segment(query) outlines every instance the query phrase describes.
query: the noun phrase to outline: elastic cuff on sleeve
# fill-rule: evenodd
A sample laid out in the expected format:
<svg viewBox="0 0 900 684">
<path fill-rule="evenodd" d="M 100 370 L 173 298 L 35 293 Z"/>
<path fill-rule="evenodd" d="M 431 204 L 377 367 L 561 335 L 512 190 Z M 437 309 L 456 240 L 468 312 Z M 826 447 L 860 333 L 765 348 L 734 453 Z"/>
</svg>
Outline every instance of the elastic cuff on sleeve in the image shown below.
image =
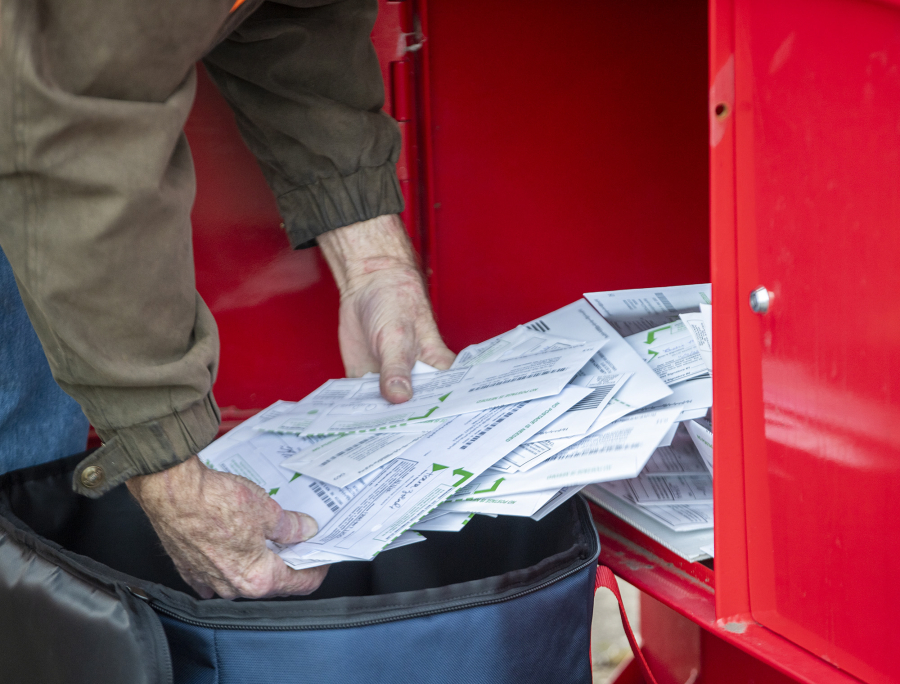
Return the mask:
<svg viewBox="0 0 900 684">
<path fill-rule="evenodd" d="M 220 423 L 220 412 L 210 392 L 206 398 L 184 409 L 155 420 L 125 428 L 113 430 L 97 430 L 105 444 L 79 463 L 73 476 L 73 488 L 75 492 L 91 498 L 97 498 L 131 477 L 159 472 L 182 462 L 208 445 L 216 436 Z"/>
<path fill-rule="evenodd" d="M 296 249 L 314 246 L 316 237 L 330 230 L 385 215 L 402 212 L 404 204 L 394 162 L 388 162 L 382 166 L 362 168 L 350 175 L 322 179 L 313 184 L 295 189 L 280 196 L 278 202 L 281 214 L 285 219 L 286 230 L 292 246 Z"/>
</svg>

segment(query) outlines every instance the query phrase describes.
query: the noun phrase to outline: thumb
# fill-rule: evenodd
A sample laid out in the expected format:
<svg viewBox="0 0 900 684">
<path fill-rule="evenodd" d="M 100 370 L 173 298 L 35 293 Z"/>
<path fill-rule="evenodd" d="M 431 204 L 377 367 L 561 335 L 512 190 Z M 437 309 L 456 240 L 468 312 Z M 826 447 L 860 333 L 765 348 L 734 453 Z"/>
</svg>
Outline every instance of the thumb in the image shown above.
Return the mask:
<svg viewBox="0 0 900 684">
<path fill-rule="evenodd" d="M 411 379 L 411 372 L 416 357 L 412 339 L 414 335 L 401 335 L 390 339 L 386 339 L 380 352 L 379 356 L 381 360 L 380 377 L 380 389 L 383 397 L 394 404 L 405 402 L 412 398 L 413 394 Z"/>
<path fill-rule="evenodd" d="M 312 517 L 302 513 L 282 510 L 279 518 L 273 530 L 266 535 L 269 540 L 282 544 L 293 544 L 305 541 L 313 537 L 318 531 L 318 525 Z"/>
</svg>

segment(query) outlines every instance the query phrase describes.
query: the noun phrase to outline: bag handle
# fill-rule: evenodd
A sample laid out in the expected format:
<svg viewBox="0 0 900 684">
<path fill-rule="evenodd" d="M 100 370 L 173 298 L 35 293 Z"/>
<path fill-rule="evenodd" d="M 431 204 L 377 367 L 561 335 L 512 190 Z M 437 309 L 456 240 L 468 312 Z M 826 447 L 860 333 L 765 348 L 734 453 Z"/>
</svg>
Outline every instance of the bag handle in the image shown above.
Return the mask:
<svg viewBox="0 0 900 684">
<path fill-rule="evenodd" d="M 635 658 L 641 670 L 646 684 L 657 684 L 646 660 L 637 642 L 629 622 L 621 596 L 616 578 L 612 571 L 607 566 L 598 565 L 596 573 L 595 592 L 602 587 L 609 589 L 614 595 L 618 601 L 620 614 L 623 627 Z"/>
</svg>

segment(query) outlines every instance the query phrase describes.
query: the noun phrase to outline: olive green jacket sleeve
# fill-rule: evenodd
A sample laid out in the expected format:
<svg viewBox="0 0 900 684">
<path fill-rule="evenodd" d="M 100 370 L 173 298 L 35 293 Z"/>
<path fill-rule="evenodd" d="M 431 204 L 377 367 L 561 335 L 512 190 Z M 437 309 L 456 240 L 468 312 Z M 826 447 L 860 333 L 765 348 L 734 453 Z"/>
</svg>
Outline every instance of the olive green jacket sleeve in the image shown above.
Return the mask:
<svg viewBox="0 0 900 684">
<path fill-rule="evenodd" d="M 236 15 L 228 14 L 234 0 L 2 0 L 0 10 L 0 245 L 11 263 L 28 312 L 59 385 L 79 402 L 105 444 L 76 469 L 75 490 L 96 497 L 132 476 L 156 472 L 179 463 L 208 444 L 216 435 L 220 417 L 212 393 L 218 359 L 218 336 L 213 316 L 195 290 L 190 229 L 194 184 L 192 161 L 182 130 L 195 94 L 195 62 L 208 53 L 208 67 L 234 108 L 242 131 L 276 193 L 293 245 L 303 245 L 325 230 L 401 209 L 393 166 L 400 144 L 394 123 L 380 111 L 382 86 L 369 38 L 376 0 L 352 0 L 311 8 L 247 1 Z M 238 20 L 244 23 L 211 53 L 210 46 Z"/>
<path fill-rule="evenodd" d="M 377 13 L 377 0 L 345 0 L 328 4 L 286 0 L 266 3 L 204 59 L 206 68 L 233 109 L 241 133 L 258 160 L 275 195 L 293 247 L 310 246 L 321 232 L 371 218 L 402 211 L 403 202 L 394 168 L 400 153 L 400 136 L 396 122 L 383 112 L 384 92 L 380 68 L 370 37 Z M 306 9 L 303 4 L 319 5 Z"/>
</svg>

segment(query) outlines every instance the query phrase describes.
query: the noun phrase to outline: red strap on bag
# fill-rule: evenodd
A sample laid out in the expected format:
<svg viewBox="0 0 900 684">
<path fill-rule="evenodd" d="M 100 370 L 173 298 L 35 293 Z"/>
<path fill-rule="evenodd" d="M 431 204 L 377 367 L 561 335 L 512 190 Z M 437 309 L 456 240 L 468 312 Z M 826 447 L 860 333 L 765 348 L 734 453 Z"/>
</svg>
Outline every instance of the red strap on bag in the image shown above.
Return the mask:
<svg viewBox="0 0 900 684">
<path fill-rule="evenodd" d="M 617 599 L 622 623 L 625 632 L 635 658 L 641 670 L 646 684 L 658 684 L 653 676 L 633 633 L 625 610 L 615 575 L 607 566 L 599 565 L 596 573 L 595 592 L 602 587 L 609 589 Z"/>
</svg>

